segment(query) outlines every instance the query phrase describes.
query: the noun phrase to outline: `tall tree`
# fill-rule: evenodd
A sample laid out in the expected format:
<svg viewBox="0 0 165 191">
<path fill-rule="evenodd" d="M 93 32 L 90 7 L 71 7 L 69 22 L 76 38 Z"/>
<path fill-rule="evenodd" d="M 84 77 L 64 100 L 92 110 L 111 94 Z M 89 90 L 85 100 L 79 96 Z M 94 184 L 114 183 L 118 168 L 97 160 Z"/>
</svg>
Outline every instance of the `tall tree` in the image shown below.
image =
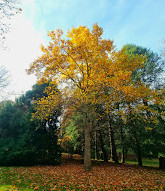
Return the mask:
<svg viewBox="0 0 165 191">
<path fill-rule="evenodd" d="M 130 96 L 130 99 L 140 99 L 139 93 L 143 85 L 135 86 L 132 82 L 131 76 L 132 72 L 144 62 L 143 56 L 136 55 L 130 58 L 124 51 L 116 51 L 111 40 L 102 39 L 103 29 L 96 24 L 93 27 L 92 32 L 88 27 L 80 26 L 77 28 L 73 28 L 67 33 L 66 37 L 63 37 L 63 32 L 60 28 L 47 34 L 51 37 L 51 41 L 47 47 L 41 46 L 43 54 L 42 56 L 32 63 L 28 72 L 30 74 L 35 73 L 40 83 L 52 80 L 52 86 L 47 89 L 49 96 L 39 100 L 36 108 L 36 112 L 33 116 L 34 118 L 43 119 L 49 116 L 53 110 L 57 107 L 62 98 L 66 103 L 75 108 L 83 114 L 85 141 L 84 167 L 87 172 L 91 168 L 90 139 L 91 141 L 90 134 L 91 127 L 90 116 L 92 106 L 98 103 L 100 104 L 104 103 L 107 111 L 110 115 L 115 103 L 122 99 L 125 99 L 124 95 Z M 60 93 L 55 96 L 52 93 L 53 89 L 53 85 L 59 84 Z"/>
<path fill-rule="evenodd" d="M 158 88 L 158 89 L 162 88 L 162 87 L 164 83 L 163 73 L 164 69 L 164 63 L 161 57 L 157 54 L 146 48 L 145 48 L 131 44 L 126 44 L 123 48 L 124 51 L 131 57 L 135 55 L 142 55 L 146 57 L 146 59 L 144 63 L 142 68 L 138 68 L 132 72 L 132 80 L 133 80 L 135 84 L 140 81 L 140 82 L 153 89 Z M 134 114 L 130 113 L 129 112 L 129 116 L 133 116 L 129 119 L 130 121 L 128 125 L 129 125 L 131 133 L 134 138 L 136 146 L 135 150 L 137 153 L 139 161 L 139 165 L 142 165 L 142 155 L 143 151 L 142 147 L 145 147 L 141 144 L 146 140 L 143 139 L 145 139 L 143 135 L 147 136 L 145 132 L 145 126 L 150 126 L 150 128 L 153 126 L 150 120 L 151 116 L 152 116 L 151 111 L 149 107 L 152 107 L 153 103 L 149 101 L 148 97 L 149 95 L 145 94 L 147 95 L 144 95 L 141 101 L 142 101 L 145 107 L 149 109 L 150 110 L 146 110 L 146 114 L 147 114 L 146 118 L 148 119 L 148 125 L 146 121 L 144 122 L 140 116 L 144 116 L 144 112 L 134 112 Z M 130 105 L 129 104 L 130 110 L 131 113 L 132 107 L 136 107 L 137 102 L 131 102 L 132 106 Z M 158 91 L 157 94 L 158 96 Z"/>
</svg>

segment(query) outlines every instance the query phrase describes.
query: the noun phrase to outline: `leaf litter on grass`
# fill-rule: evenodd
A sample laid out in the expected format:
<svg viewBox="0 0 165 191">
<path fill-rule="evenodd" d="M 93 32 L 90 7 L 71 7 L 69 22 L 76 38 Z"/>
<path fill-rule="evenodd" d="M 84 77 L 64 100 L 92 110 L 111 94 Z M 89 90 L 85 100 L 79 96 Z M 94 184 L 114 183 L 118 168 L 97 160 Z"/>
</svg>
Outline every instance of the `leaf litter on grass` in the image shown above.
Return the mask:
<svg viewBox="0 0 165 191">
<path fill-rule="evenodd" d="M 150 169 L 128 165 L 122 165 L 108 164 L 109 163 L 98 166 L 94 166 L 90 172 L 85 172 L 82 164 L 65 164 L 58 166 L 46 166 L 24 167 L 4 167 L 6 168 L 1 167 L 0 170 L 1 172 L 5 172 L 1 178 L 0 176 L 0 184 L 3 185 L 5 184 L 13 186 L 17 190 L 21 190 L 25 189 L 49 191 L 57 190 L 61 190 L 66 191 L 73 190 L 77 191 L 82 190 L 89 190 L 93 191 L 100 190 L 134 190 L 163 190 L 163 186 L 165 185 L 165 172 L 157 169 Z"/>
</svg>

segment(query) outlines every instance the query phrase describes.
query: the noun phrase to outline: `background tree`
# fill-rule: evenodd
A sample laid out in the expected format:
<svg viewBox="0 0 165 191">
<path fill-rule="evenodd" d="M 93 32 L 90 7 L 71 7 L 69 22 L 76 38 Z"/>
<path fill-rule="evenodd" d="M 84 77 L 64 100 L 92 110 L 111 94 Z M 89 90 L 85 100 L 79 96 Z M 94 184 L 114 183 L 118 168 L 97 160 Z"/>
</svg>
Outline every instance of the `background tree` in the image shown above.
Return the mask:
<svg viewBox="0 0 165 191">
<path fill-rule="evenodd" d="M 10 30 L 10 25 L 11 25 L 9 21 L 12 17 L 13 16 L 16 14 L 21 12 L 23 10 L 17 6 L 21 3 L 20 2 L 19 0 L 1 0 L 0 3 L 0 46 L 3 46 L 4 47 L 5 34 Z"/>
<path fill-rule="evenodd" d="M 26 92 L 26 94 L 17 99 L 15 103 L 8 101 L 1 103 L 0 114 L 0 165 L 22 165 L 51 164 L 51 165 L 60 163 L 60 157 L 61 153 L 59 145 L 57 145 L 57 138 L 58 136 L 57 131 L 58 127 L 56 125 L 58 121 L 57 119 L 60 114 L 60 110 L 58 111 L 54 111 L 54 114 L 51 119 L 47 119 L 43 122 L 32 122 L 31 120 L 32 112 L 34 112 L 33 105 L 33 96 L 38 98 L 44 94 L 43 92 L 47 86 L 47 84 L 39 85 L 35 85 L 31 91 Z"/>
<path fill-rule="evenodd" d="M 132 78 L 135 84 L 139 81 L 143 83 L 153 89 L 157 88 L 159 89 L 162 87 L 163 83 L 163 69 L 164 63 L 160 56 L 157 54 L 146 48 L 130 44 L 128 44 L 123 47 L 123 50 L 125 50 L 126 54 L 130 55 L 130 57 L 137 54 L 139 55 L 143 55 L 147 58 L 142 68 L 138 69 L 135 70 L 132 74 Z M 133 135 L 134 139 L 130 142 L 134 143 L 133 147 L 132 149 L 137 153 L 139 162 L 139 165 L 142 165 L 142 155 L 146 157 L 145 151 L 146 153 L 145 145 L 147 145 L 147 140 L 151 140 L 151 129 L 155 129 L 157 126 L 149 120 L 147 121 L 143 121 L 142 118 L 144 118 L 144 111 L 140 113 L 134 113 L 134 115 L 132 115 L 132 113 L 128 114 L 130 121 L 130 122 L 126 125 L 130 127 L 128 129 L 131 136 L 130 140 Z M 147 101 L 147 96 L 148 95 L 144 96 L 142 100 L 145 106 L 146 106 L 150 109 L 146 112 L 148 116 L 148 120 L 153 114 L 150 110 L 153 106 L 152 102 Z M 132 103 L 134 108 L 136 103 Z M 159 94 L 157 91 L 157 95 Z"/>
<path fill-rule="evenodd" d="M 140 55 L 142 55 L 146 57 L 146 61 L 144 63 L 142 68 L 138 69 L 135 70 L 132 75 L 132 79 L 135 81 L 139 81 L 143 82 L 147 85 L 149 85 L 155 88 L 161 87 L 164 83 L 164 81 L 162 73 L 164 69 L 164 62 L 160 56 L 149 49 L 139 46 L 132 44 L 128 44 L 122 47 L 125 49 L 126 54 L 130 55 L 130 57 L 137 54 Z"/>
<path fill-rule="evenodd" d="M 9 78 L 8 71 L 3 67 L 5 66 L 1 66 L 0 69 L 0 93 L 1 91 L 0 95 L 0 99 L 1 101 L 4 100 L 6 96 L 5 91 L 4 91 L 7 86 L 8 86 L 9 82 Z"/>
<path fill-rule="evenodd" d="M 71 154 L 75 153 L 80 154 L 82 155 L 84 150 L 84 144 L 83 121 L 83 116 L 74 112 L 72 114 L 71 111 L 68 111 L 65 115 L 65 116 L 62 121 L 61 128 L 65 135 L 65 136 L 69 136 L 70 138 L 69 142 L 68 142 L 70 150 L 69 153 Z M 66 146 L 68 149 L 67 143 Z"/>
<path fill-rule="evenodd" d="M 163 39 L 162 42 L 162 47 L 161 54 L 164 58 L 165 56 L 165 39 Z"/>
</svg>

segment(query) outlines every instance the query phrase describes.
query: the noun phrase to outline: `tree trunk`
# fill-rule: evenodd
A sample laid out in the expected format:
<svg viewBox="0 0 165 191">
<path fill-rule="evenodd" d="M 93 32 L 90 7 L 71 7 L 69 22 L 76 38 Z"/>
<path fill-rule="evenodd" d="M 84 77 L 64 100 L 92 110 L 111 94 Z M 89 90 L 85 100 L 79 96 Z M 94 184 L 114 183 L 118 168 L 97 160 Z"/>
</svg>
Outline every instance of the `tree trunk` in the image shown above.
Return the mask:
<svg viewBox="0 0 165 191">
<path fill-rule="evenodd" d="M 109 141 L 110 151 L 110 161 L 114 160 L 112 158 L 112 145 L 111 141 L 112 143 L 111 138 L 111 134 L 109 129 L 109 137 L 110 143 Z"/>
<path fill-rule="evenodd" d="M 118 157 L 116 149 L 116 146 L 114 138 L 114 134 L 112 126 L 110 120 L 109 122 L 109 126 L 110 138 L 112 149 L 112 160 L 116 162 L 114 163 L 120 163 L 118 161 Z"/>
<path fill-rule="evenodd" d="M 138 141 L 137 143 L 137 149 L 138 161 L 138 165 L 141 166 L 142 166 L 142 160 L 141 149 Z"/>
<path fill-rule="evenodd" d="M 159 168 L 161 169 L 165 169 L 165 157 L 160 157 L 159 160 Z"/>
<path fill-rule="evenodd" d="M 132 128 L 134 139 L 135 139 L 136 149 L 137 154 L 138 158 L 138 165 L 141 166 L 142 166 L 142 161 L 141 148 L 138 138 L 137 133 L 135 128 L 134 130 L 135 127 Z M 132 116 L 131 107 L 129 103 L 130 113 L 130 121 L 132 126 L 134 123 L 132 119 L 131 118 Z M 146 105 L 146 102 L 145 104 L 143 100 L 144 105 Z"/>
<path fill-rule="evenodd" d="M 91 170 L 91 151 L 90 136 L 90 128 L 89 124 L 87 120 L 87 113 L 85 113 L 84 116 L 84 123 L 85 139 L 85 144 L 84 159 L 84 167 L 85 171 L 87 171 Z"/>
<path fill-rule="evenodd" d="M 121 157 L 121 163 L 125 163 L 125 153 L 124 140 L 123 130 L 123 126 L 121 125 L 120 129 L 121 141 L 121 146 L 122 150 Z"/>
<path fill-rule="evenodd" d="M 121 145 L 121 150 L 122 148 L 121 157 L 121 163 L 125 163 L 125 153 L 124 140 L 123 125 L 122 118 L 121 120 L 120 115 L 118 119 L 119 123 L 120 129 Z M 117 103 L 116 106 L 116 108 L 119 112 L 120 110 L 120 103 Z"/>
<path fill-rule="evenodd" d="M 95 138 L 94 136 L 95 140 L 95 160 L 97 160 L 97 131 L 95 131 Z"/>
<path fill-rule="evenodd" d="M 134 136 L 136 144 L 136 148 L 138 159 L 138 165 L 141 166 L 142 166 L 142 160 L 141 149 L 139 141 L 137 137 L 136 130 L 134 130 Z"/>
<path fill-rule="evenodd" d="M 106 162 L 108 162 L 108 157 L 106 151 L 104 147 L 104 141 L 103 143 L 102 133 L 100 129 L 99 132 L 100 145 L 103 153 L 105 163 Z"/>
</svg>

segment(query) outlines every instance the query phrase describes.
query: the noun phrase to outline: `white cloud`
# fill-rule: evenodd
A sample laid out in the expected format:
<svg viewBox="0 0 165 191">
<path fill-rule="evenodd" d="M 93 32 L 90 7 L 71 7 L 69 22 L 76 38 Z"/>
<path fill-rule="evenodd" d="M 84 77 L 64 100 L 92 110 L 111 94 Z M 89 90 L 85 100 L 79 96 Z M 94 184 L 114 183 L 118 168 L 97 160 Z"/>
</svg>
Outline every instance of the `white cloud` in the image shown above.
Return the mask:
<svg viewBox="0 0 165 191">
<path fill-rule="evenodd" d="M 36 31 L 32 25 L 29 20 L 26 19 L 23 15 L 19 15 L 14 19 L 13 26 L 13 30 L 7 36 L 6 40 L 6 44 L 9 48 L 10 49 L 4 51 L 0 50 L 1 57 L 0 58 L 0 65 L 4 65 L 11 75 L 11 83 L 9 87 L 11 91 L 15 91 L 16 93 L 17 94 L 21 94 L 19 93 L 24 92 L 30 89 L 31 87 L 36 81 L 34 76 L 28 76 L 25 71 L 25 69 L 29 68 L 30 63 L 32 63 L 40 54 L 41 56 L 40 45 L 41 43 L 45 43 L 41 35 L 38 31 Z"/>
</svg>

